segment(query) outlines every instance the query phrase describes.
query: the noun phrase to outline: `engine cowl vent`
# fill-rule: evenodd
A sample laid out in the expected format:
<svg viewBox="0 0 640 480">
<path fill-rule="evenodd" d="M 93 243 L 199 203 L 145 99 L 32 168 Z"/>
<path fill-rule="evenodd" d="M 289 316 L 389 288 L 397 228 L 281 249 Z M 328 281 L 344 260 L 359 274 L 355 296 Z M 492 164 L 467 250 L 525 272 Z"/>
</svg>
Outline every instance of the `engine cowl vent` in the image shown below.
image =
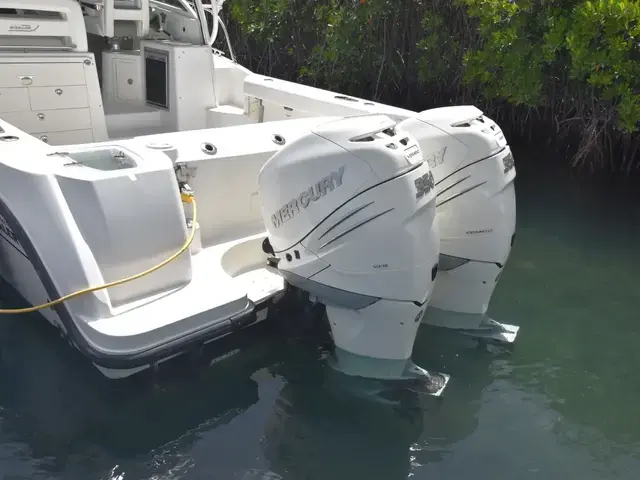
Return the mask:
<svg viewBox="0 0 640 480">
<path fill-rule="evenodd" d="M 462 122 L 455 122 L 450 125 L 453 127 L 465 127 L 480 126 L 489 122 L 491 121 L 488 119 L 483 115 L 480 116 L 473 119 L 467 120 L 466 120 Z"/>
<path fill-rule="evenodd" d="M 501 135 L 502 131 L 495 122 L 488 118 L 482 115 L 475 118 L 461 122 L 455 122 L 451 124 L 452 127 L 459 128 L 472 128 L 474 127 L 480 129 L 481 132 L 488 135 Z"/>
<path fill-rule="evenodd" d="M 388 142 L 391 138 L 392 143 L 385 143 L 386 148 L 395 149 L 408 146 L 410 140 L 409 137 L 404 136 L 400 137 L 395 127 L 390 127 L 380 131 L 362 136 L 360 136 L 349 139 L 350 142 L 373 142 L 377 140 L 384 140 Z"/>
</svg>

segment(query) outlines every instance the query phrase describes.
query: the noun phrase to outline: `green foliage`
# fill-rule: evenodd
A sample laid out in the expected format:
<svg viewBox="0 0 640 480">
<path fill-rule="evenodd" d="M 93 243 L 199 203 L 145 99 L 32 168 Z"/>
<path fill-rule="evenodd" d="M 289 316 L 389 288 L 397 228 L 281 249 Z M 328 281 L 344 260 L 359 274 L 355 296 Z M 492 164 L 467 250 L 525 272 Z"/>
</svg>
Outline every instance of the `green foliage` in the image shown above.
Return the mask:
<svg viewBox="0 0 640 480">
<path fill-rule="evenodd" d="M 479 102 L 490 116 L 511 109 L 510 120 L 525 125 L 536 115 L 555 127 L 555 134 L 565 129 L 581 137 L 580 155 L 601 151 L 604 143 L 626 147 L 637 141 L 640 118 L 640 0 L 230 0 L 225 7 L 232 20 L 235 44 L 245 46 L 239 56 L 252 67 L 283 78 L 314 84 L 353 95 L 374 98 L 397 104 L 407 103 L 414 110 L 450 103 Z"/>
<path fill-rule="evenodd" d="M 486 97 L 490 99 L 503 99 L 516 105 L 524 105 L 533 107 L 543 104 L 545 99 L 542 90 L 544 81 L 542 65 L 544 60 L 542 47 L 543 38 L 532 33 L 532 23 L 535 29 L 539 20 L 537 11 L 527 2 L 522 2 L 518 5 L 509 0 L 465 0 L 468 15 L 477 21 L 477 29 L 480 40 L 478 47 L 472 47 L 465 54 L 466 70 L 466 81 L 480 84 Z"/>
<path fill-rule="evenodd" d="M 417 43 L 418 54 L 418 71 L 420 81 L 427 86 L 436 86 L 442 79 L 449 78 L 460 69 L 463 51 L 460 41 L 456 39 L 455 33 L 447 22 L 443 14 L 439 10 L 431 9 L 425 12 L 422 18 L 423 36 Z"/>
<path fill-rule="evenodd" d="M 617 107 L 619 124 L 622 129 L 628 133 L 636 131 L 640 115 L 640 61 L 640 3 L 636 0 L 593 0 L 579 3 L 570 15 L 571 27 L 567 29 L 565 37 L 571 60 L 570 69 L 572 77 L 595 88 L 602 100 L 615 103 Z"/>
</svg>

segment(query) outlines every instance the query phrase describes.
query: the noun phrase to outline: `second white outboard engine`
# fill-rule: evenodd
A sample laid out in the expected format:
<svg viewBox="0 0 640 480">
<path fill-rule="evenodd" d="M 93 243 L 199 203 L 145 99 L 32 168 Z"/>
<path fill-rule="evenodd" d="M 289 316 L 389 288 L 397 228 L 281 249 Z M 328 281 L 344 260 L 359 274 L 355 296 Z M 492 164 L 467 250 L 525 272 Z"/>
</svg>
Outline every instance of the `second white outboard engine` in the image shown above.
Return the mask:
<svg viewBox="0 0 640 480">
<path fill-rule="evenodd" d="M 271 256 L 270 265 L 293 286 L 309 293 L 311 298 L 324 304 L 336 349 L 337 366 L 343 373 L 372 378 L 434 378 L 436 389 L 426 393 L 439 394 L 448 380 L 448 375 L 431 373 L 413 365 L 410 360 L 416 334 L 434 286 L 440 244 L 435 219 L 435 193 L 432 174 L 414 137 L 396 128 L 396 123 L 384 115 L 363 115 L 343 118 L 325 123 L 285 146 L 264 165 L 258 177 L 263 219 L 269 236 L 263 248 Z"/>
<path fill-rule="evenodd" d="M 411 133 L 417 140 L 434 176 L 437 193 L 437 221 L 441 237 L 438 279 L 424 321 L 429 324 L 458 329 L 473 336 L 509 343 L 515 340 L 519 327 L 496 322 L 486 316 L 490 300 L 510 253 L 515 237 L 516 210 L 514 180 L 516 175 L 513 155 L 500 128 L 473 105 L 428 110 L 402 122 L 399 127 Z"/>
</svg>

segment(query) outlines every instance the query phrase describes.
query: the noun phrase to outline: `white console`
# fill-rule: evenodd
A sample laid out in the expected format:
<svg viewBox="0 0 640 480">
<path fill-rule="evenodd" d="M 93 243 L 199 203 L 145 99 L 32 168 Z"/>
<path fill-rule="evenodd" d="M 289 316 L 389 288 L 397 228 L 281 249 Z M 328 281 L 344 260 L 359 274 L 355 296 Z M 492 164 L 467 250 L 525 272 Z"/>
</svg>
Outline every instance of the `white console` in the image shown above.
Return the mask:
<svg viewBox="0 0 640 480">
<path fill-rule="evenodd" d="M 216 102 L 213 79 L 213 56 L 208 45 L 193 45 L 188 43 L 164 40 L 141 40 L 143 91 L 145 106 L 164 111 L 171 131 L 177 131 L 207 128 L 208 110 L 216 106 Z"/>
<path fill-rule="evenodd" d="M 144 107 L 144 92 L 142 78 L 142 58 L 139 51 L 123 50 L 125 51 L 102 51 L 102 87 L 104 103 L 108 106 L 126 104 L 132 107 Z"/>
</svg>

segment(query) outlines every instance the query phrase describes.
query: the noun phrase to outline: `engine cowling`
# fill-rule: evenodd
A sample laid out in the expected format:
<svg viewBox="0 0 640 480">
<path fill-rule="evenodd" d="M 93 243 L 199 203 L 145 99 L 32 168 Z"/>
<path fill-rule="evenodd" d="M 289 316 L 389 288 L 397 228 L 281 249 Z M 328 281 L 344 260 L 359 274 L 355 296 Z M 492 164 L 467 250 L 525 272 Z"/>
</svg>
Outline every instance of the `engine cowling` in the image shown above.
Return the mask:
<svg viewBox="0 0 640 480">
<path fill-rule="evenodd" d="M 395 377 L 404 369 L 410 356 L 419 324 L 434 286 L 440 242 L 435 219 L 435 194 L 433 176 L 414 137 L 396 126 L 395 122 L 383 115 L 366 115 L 345 118 L 323 124 L 282 148 L 263 167 L 258 178 L 263 217 L 272 251 L 272 264 L 289 283 L 307 292 L 325 305 L 336 348 L 346 354 L 388 361 L 383 365 L 377 364 L 374 375 L 351 372 L 357 375 Z"/>
<path fill-rule="evenodd" d="M 483 323 L 495 287 L 509 256 L 515 237 L 516 212 L 514 183 L 515 167 L 512 153 L 499 126 L 474 106 L 460 106 L 428 110 L 402 122 L 400 126 L 416 138 L 433 173 L 437 192 L 437 221 L 440 233 L 440 250 L 439 273 L 426 322 L 454 328 L 473 329 Z M 440 315 L 432 309 L 452 312 L 459 315 Z"/>
</svg>

